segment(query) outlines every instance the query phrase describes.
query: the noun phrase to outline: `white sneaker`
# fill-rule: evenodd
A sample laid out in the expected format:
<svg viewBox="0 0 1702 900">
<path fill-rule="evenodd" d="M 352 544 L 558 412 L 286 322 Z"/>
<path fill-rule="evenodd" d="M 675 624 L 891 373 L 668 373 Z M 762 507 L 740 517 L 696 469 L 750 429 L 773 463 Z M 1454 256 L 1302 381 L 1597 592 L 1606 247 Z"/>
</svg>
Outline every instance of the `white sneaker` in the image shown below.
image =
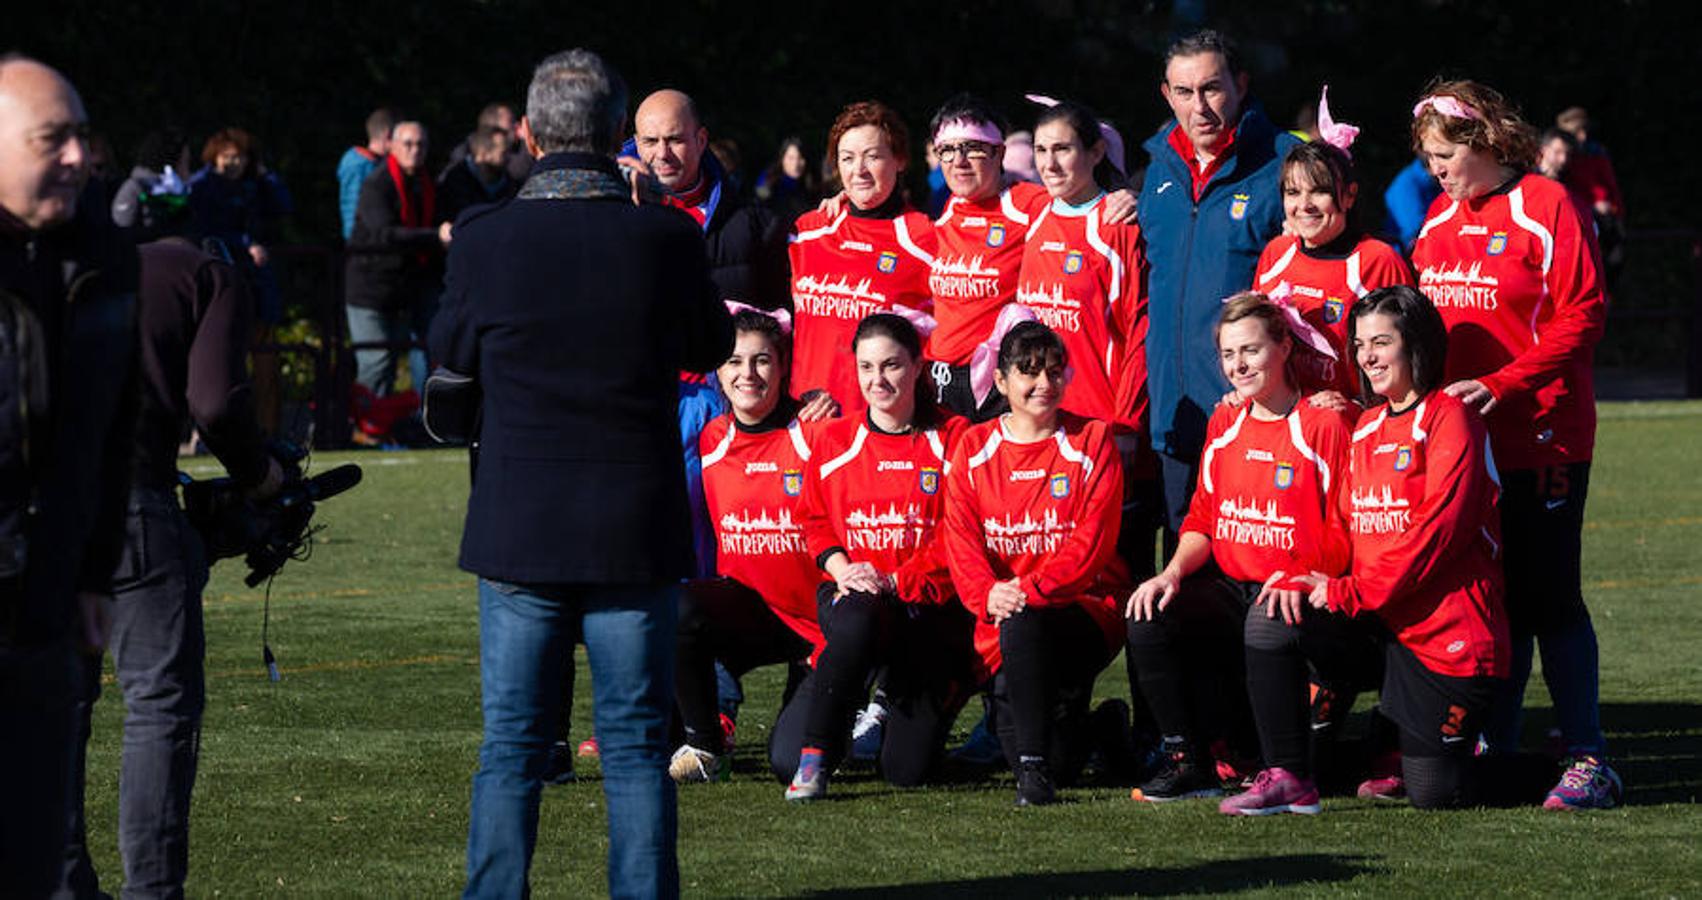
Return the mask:
<svg viewBox="0 0 1702 900">
<path fill-rule="evenodd" d="M 684 744 L 675 751 L 671 758 L 669 766 L 669 774 L 678 784 L 714 782 L 719 766 L 719 757 L 715 754 Z"/>
<path fill-rule="evenodd" d="M 884 723 L 888 714 L 887 709 L 879 702 L 875 700 L 857 714 L 852 733 L 851 759 L 861 762 L 869 762 L 875 760 L 879 753 L 884 735 Z"/>
</svg>

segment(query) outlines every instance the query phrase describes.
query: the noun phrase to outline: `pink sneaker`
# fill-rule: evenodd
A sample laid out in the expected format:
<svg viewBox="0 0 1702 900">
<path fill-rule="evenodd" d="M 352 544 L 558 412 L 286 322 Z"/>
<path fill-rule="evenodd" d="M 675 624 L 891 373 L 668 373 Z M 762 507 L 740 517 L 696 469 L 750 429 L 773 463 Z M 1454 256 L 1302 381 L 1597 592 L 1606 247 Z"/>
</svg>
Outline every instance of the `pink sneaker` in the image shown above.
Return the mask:
<svg viewBox="0 0 1702 900">
<path fill-rule="evenodd" d="M 722 751 L 723 755 L 731 754 L 735 750 L 736 721 L 726 714 L 722 712 L 718 718 L 722 733 Z"/>
<path fill-rule="evenodd" d="M 1219 812 L 1228 815 L 1262 816 L 1286 812 L 1313 816 L 1321 811 L 1320 797 L 1314 783 L 1308 779 L 1302 779 L 1282 768 L 1268 768 L 1259 772 L 1250 790 L 1223 800 L 1219 806 Z"/>
<path fill-rule="evenodd" d="M 592 736 L 579 744 L 576 752 L 579 757 L 584 758 L 598 758 L 600 755 L 600 749 L 596 736 Z"/>
<path fill-rule="evenodd" d="M 1359 799 L 1399 801 L 1405 799 L 1404 779 L 1399 774 L 1385 777 L 1374 777 L 1362 782 L 1358 787 L 1356 793 Z"/>
<path fill-rule="evenodd" d="M 1585 755 L 1572 757 L 1558 784 L 1546 797 L 1542 808 L 1553 810 L 1611 809 L 1619 805 L 1623 797 L 1623 783 L 1615 771 L 1598 757 Z"/>
</svg>

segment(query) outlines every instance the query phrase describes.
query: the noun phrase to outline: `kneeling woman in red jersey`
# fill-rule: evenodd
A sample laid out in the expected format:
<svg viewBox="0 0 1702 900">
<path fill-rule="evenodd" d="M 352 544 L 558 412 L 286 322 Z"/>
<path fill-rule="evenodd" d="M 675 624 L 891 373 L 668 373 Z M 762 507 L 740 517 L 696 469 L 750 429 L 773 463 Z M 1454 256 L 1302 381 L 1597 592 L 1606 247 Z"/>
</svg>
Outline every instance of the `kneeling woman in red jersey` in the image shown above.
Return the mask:
<svg viewBox="0 0 1702 900">
<path fill-rule="evenodd" d="M 1001 342 L 995 380 L 1011 411 L 970 429 L 954 450 L 947 480 L 946 543 L 952 576 L 963 604 L 976 616 L 975 643 L 985 675 L 991 675 L 1000 741 L 1016 777 L 1018 806 L 1055 803 L 1055 784 L 1072 782 L 1087 757 L 1087 709 L 1095 677 L 1116 655 L 1123 633 L 1116 603 L 1129 581 L 1116 549 L 1123 484 L 1122 464 L 1108 423 L 1061 412 L 1070 356 L 1059 336 L 1041 323 L 1025 322 L 1014 327 Z"/>
<path fill-rule="evenodd" d="M 931 314 L 929 274 L 937 244 L 930 220 L 907 205 L 898 184 L 909 163 L 909 135 L 901 118 L 883 103 L 866 101 L 845 106 L 829 130 L 829 145 L 848 199 L 832 216 L 818 210 L 799 216 L 789 242 L 796 347 L 793 382 L 802 393 L 823 389 L 850 412 L 861 412 L 863 405 L 852 360 L 851 339 L 859 321 L 868 315 L 901 307 Z"/>
<path fill-rule="evenodd" d="M 691 582 L 681 594 L 676 671 L 676 698 L 686 738 L 671 760 L 670 772 L 677 782 L 708 781 L 716 776 L 725 749 L 718 714 L 715 662 L 719 660 L 735 678 L 762 664 L 806 662 L 823 643 L 814 605 L 819 575 L 806 547 L 798 509 L 815 425 L 806 426 L 797 419 L 798 405 L 788 394 L 789 341 L 780 318 L 748 308 L 734 316 L 735 346 L 716 374 L 732 410 L 707 424 L 699 437 L 705 497 L 716 540 L 716 579 Z"/>
<path fill-rule="evenodd" d="M 770 748 L 775 775 L 789 781 L 787 800 L 813 800 L 825 794 L 829 774 L 843 755 L 853 716 L 866 697 L 871 674 L 884 664 L 887 717 L 878 763 L 885 780 L 904 787 L 923 782 L 940 756 L 945 736 L 972 685 L 972 622 L 956 597 L 935 529 L 943 508 L 948 451 L 963 427 L 963 419 L 944 417 L 918 385 L 924 365 L 921 336 L 906 318 L 882 312 L 859 323 L 852 344 L 865 412 L 825 424 L 813 444 L 804 484 L 803 526 L 808 551 L 832 581 L 821 584 L 816 597 L 818 620 L 826 640 L 814 670 L 778 718 Z"/>
<path fill-rule="evenodd" d="M 1256 268 L 1253 289 L 1272 296 L 1283 283 L 1289 286 L 1291 299 L 1309 324 L 1329 338 L 1337 357 L 1327 365 L 1327 385 L 1347 398 L 1359 395 L 1358 375 L 1347 348 L 1347 312 L 1353 302 L 1378 287 L 1414 283 L 1408 264 L 1393 247 L 1364 233 L 1352 220 L 1359 185 L 1349 148 L 1359 129 L 1332 121 L 1325 96 L 1319 106 L 1320 140 L 1295 146 L 1285 157 L 1280 180 L 1287 231 L 1266 244 Z"/>
<path fill-rule="evenodd" d="M 1339 577 L 1305 576 L 1311 606 L 1351 615 L 1374 614 L 1395 637 L 1387 643 L 1380 709 L 1398 726 L 1405 792 L 1415 807 L 1431 808 L 1539 797 L 1552 770 L 1500 764 L 1513 760 L 1474 756 L 1475 744 L 1496 691 L 1507 675 L 1510 654 L 1499 552 L 1497 492 L 1483 419 L 1442 388 L 1447 341 L 1442 319 L 1428 300 L 1414 288 L 1398 285 L 1373 292 L 1353 304 L 1350 335 L 1369 390 L 1387 402 L 1364 411 L 1352 436 L 1346 482 L 1338 506 L 1352 541 L 1352 572 Z"/>
<path fill-rule="evenodd" d="M 1315 570 L 1340 573 L 1348 563 L 1348 541 L 1332 511 L 1344 466 L 1349 424 L 1345 415 L 1306 400 L 1297 373 L 1302 355 L 1311 352 L 1294 331 L 1307 327 L 1296 312 L 1253 292 L 1230 298 L 1220 315 L 1216 335 L 1222 369 L 1241 402 L 1220 404 L 1210 420 L 1196 488 L 1175 554 L 1162 572 L 1138 587 L 1128 602 L 1130 650 L 1134 655 L 1141 691 L 1153 711 L 1170 764 L 1138 789 L 1137 799 L 1159 802 L 1222 792 L 1204 741 L 1233 732 L 1230 721 L 1246 709 L 1238 703 L 1223 703 L 1220 692 L 1239 694 L 1240 684 L 1223 684 L 1225 672 L 1235 679 L 1244 661 L 1265 763 L 1252 791 L 1224 802 L 1223 812 L 1318 812 L 1309 747 L 1306 663 L 1313 661 L 1330 682 L 1354 684 L 1375 676 L 1376 640 L 1341 617 L 1301 614 L 1302 594 L 1288 578 Z M 1201 662 L 1215 662 L 1224 672 L 1203 671 Z"/>
</svg>

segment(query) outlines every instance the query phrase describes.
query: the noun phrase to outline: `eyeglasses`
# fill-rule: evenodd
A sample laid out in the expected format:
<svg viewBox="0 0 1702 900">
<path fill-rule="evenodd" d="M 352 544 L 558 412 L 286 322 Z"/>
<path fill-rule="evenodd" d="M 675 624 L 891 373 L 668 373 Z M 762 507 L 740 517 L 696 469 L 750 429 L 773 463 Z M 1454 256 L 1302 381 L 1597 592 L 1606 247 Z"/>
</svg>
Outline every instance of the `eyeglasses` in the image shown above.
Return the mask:
<svg viewBox="0 0 1702 900">
<path fill-rule="evenodd" d="M 936 145 L 934 149 L 935 154 L 941 163 L 950 163 L 955 161 L 960 154 L 970 161 L 980 161 L 989 158 L 996 145 L 979 141 L 967 140 L 959 143 Z"/>
</svg>

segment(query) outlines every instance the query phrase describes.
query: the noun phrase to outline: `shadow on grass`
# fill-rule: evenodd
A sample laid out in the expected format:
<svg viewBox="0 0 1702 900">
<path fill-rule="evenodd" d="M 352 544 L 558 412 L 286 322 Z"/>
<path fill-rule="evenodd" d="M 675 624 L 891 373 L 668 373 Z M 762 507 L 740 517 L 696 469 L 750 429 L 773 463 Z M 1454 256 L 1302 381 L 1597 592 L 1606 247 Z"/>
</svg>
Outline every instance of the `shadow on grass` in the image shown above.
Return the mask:
<svg viewBox="0 0 1702 900">
<path fill-rule="evenodd" d="M 1702 703 L 1611 703 L 1602 705 L 1601 720 L 1608 734 L 1608 755 L 1626 784 L 1627 805 L 1653 805 L 1671 803 L 1694 803 L 1702 792 Z"/>
<path fill-rule="evenodd" d="M 989 896 L 1034 898 L 1065 896 L 1078 897 L 1191 895 L 1225 893 L 1299 884 L 1340 882 L 1385 871 L 1375 858 L 1357 855 L 1302 854 L 1215 861 L 1177 868 L 1136 868 L 1062 873 L 1028 874 L 893 886 L 835 889 L 803 894 L 812 898 L 876 898 L 984 898 Z"/>
</svg>

